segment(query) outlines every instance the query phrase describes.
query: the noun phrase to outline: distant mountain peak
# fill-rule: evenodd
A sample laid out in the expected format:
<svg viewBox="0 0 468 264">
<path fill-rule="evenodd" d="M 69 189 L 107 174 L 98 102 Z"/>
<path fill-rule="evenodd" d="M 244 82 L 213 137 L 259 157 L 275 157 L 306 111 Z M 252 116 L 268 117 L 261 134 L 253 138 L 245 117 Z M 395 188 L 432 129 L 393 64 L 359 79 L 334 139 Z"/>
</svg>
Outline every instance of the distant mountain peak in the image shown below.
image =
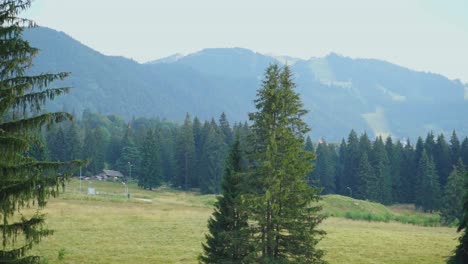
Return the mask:
<svg viewBox="0 0 468 264">
<path fill-rule="evenodd" d="M 242 55 L 240 56 L 248 56 L 261 55 L 261 54 L 247 48 L 235 47 L 228 48 L 230 47 L 227 48 L 205 48 L 196 52 L 187 55 L 187 57 L 194 56 L 210 55 L 215 56 L 225 56 L 229 55 L 236 56 Z"/>
<path fill-rule="evenodd" d="M 172 63 L 177 61 L 184 57 L 185 57 L 185 55 L 181 53 L 177 53 L 172 55 L 158 59 L 146 62 L 145 64 L 151 64 L 168 63 Z"/>
</svg>

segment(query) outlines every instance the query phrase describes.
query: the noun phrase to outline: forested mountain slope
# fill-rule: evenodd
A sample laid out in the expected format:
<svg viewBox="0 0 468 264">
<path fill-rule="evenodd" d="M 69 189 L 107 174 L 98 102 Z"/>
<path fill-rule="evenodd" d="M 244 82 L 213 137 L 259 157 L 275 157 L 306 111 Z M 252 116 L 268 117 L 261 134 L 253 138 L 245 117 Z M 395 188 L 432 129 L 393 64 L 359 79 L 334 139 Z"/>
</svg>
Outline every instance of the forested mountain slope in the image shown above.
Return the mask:
<svg viewBox="0 0 468 264">
<path fill-rule="evenodd" d="M 252 101 L 260 84 L 264 69 L 271 63 L 280 63 L 284 60 L 239 48 L 207 49 L 185 56 L 178 55 L 144 64 L 122 57 L 106 56 L 80 43 L 64 33 L 45 28 L 37 28 L 25 31 L 25 38 L 42 50 L 35 61 L 34 72 L 45 72 L 68 71 L 73 73 L 66 84 L 74 87 L 72 93 L 55 100 L 49 105 L 49 109 L 64 109 L 80 114 L 85 108 L 105 114 L 117 114 L 127 118 L 135 116 L 159 117 L 181 121 L 187 112 L 205 119 L 225 111 L 233 122 L 247 120 L 247 113 L 252 111 Z M 391 134 L 400 138 L 417 136 L 432 130 L 437 133 L 456 129 L 461 135 L 468 134 L 468 125 L 463 119 L 468 115 L 468 102 L 465 98 L 465 91 L 468 86 L 436 74 L 413 71 L 384 61 L 369 59 L 353 59 L 335 54 L 331 54 L 325 57 L 306 60 L 291 59 L 293 72 L 306 109 L 311 110 L 306 119 L 311 124 L 313 138 L 325 137 L 329 140 L 338 141 L 352 129 L 366 131 L 370 134 Z"/>
</svg>

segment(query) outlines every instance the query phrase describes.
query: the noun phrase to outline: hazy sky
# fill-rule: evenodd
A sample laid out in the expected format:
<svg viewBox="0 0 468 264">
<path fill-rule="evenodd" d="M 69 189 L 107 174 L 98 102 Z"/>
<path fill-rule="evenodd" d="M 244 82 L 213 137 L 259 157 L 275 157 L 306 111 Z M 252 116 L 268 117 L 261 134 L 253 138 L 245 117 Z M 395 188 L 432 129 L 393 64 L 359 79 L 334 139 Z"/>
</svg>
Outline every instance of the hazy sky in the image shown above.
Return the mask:
<svg viewBox="0 0 468 264">
<path fill-rule="evenodd" d="M 189 53 L 211 47 L 244 47 L 263 53 L 271 53 L 306 58 L 323 56 L 333 51 L 346 56 L 383 59 L 414 69 L 440 73 L 452 79 L 460 79 L 468 83 L 468 0 L 460 0 L 327 0 L 191 0 L 36 0 L 25 16 L 33 19 L 40 25 L 63 31 L 87 45 L 107 55 L 120 55 L 144 62 L 177 53 Z"/>
</svg>

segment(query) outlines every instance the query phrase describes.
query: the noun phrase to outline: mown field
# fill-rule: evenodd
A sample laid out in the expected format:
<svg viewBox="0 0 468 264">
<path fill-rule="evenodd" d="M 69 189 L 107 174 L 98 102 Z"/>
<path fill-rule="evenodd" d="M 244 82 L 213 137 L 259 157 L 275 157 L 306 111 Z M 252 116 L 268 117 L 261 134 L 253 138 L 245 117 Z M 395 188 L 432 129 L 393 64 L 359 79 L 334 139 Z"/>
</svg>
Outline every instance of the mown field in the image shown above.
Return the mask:
<svg viewBox="0 0 468 264">
<path fill-rule="evenodd" d="M 96 189 L 99 195 L 91 196 L 80 194 L 78 181 L 72 181 L 63 195 L 50 201 L 45 211 L 48 216 L 48 226 L 55 230 L 55 234 L 43 240 L 41 244 L 35 248 L 35 253 L 45 256 L 46 263 L 197 263 L 196 258 L 201 251 L 201 246 L 206 230 L 206 222 L 212 211 L 211 207 L 215 199 L 212 195 L 203 196 L 196 193 L 184 192 L 163 188 L 153 191 L 140 190 L 134 185 L 130 186 L 131 199 L 129 201 L 124 194 L 124 187 L 121 183 L 83 182 L 83 191 L 90 185 Z M 323 204 L 325 213 L 331 216 L 320 227 L 329 233 L 319 244 L 326 252 L 326 259 L 331 263 L 363 264 L 368 263 L 431 263 L 443 263 L 445 258 L 455 246 L 457 235 L 454 228 L 420 226 L 432 222 L 437 216 L 412 212 L 408 206 L 392 208 L 388 208 L 381 205 L 334 195 L 325 197 Z M 405 224 L 394 221 L 403 214 L 418 220 L 421 225 Z M 362 219 L 358 216 L 364 214 L 364 218 L 372 221 L 346 219 L 351 218 Z"/>
</svg>

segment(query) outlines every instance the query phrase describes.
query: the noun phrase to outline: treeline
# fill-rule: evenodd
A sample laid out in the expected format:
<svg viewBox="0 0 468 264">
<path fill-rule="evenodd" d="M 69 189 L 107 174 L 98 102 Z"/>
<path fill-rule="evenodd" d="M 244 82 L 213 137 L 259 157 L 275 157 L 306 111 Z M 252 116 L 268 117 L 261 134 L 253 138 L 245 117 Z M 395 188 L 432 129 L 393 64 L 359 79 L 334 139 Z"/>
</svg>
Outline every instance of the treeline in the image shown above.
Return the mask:
<svg viewBox="0 0 468 264">
<path fill-rule="evenodd" d="M 372 142 L 366 133 L 359 136 L 355 131 L 351 131 L 347 139 L 342 141 L 340 145 L 328 143 L 321 139 L 314 149 L 312 143 L 308 138 L 306 145 L 307 149 L 316 153 L 315 169 L 309 176 L 309 183 L 322 187 L 324 194 L 335 193 L 378 202 L 385 204 L 402 203 L 413 203 L 424 211 L 433 211 L 440 210 L 446 222 L 449 223 L 461 219 L 463 184 L 466 172 L 464 164 L 468 164 L 468 137 L 461 144 L 454 130 L 448 143 L 443 134 L 437 136 L 429 132 L 424 141 L 420 136 L 414 146 L 409 140 L 394 142 L 390 136 L 385 139 L 378 137 Z"/>
<path fill-rule="evenodd" d="M 196 117 L 192 119 L 188 113 L 183 124 L 179 124 L 159 119 L 136 118 L 128 122 L 115 115 L 105 116 L 85 111 L 81 119 L 73 123 L 69 122 L 55 127 L 47 132 L 44 137 L 46 148 L 34 148 L 32 151 L 36 158 L 55 161 L 82 159 L 90 160 L 89 165 L 83 169 L 83 174 L 89 176 L 99 174 L 104 168 L 117 170 L 137 180 L 141 187 L 151 189 L 159 186 L 164 183 L 185 189 L 198 189 L 203 193 L 219 193 L 229 149 L 236 134 L 239 134 L 242 150 L 246 150 L 245 141 L 250 132 L 248 123 L 235 123 L 232 127 L 223 112 L 218 120 L 202 121 Z M 351 131 L 347 139 L 338 144 L 331 143 L 321 140 L 314 145 L 309 136 L 305 143 L 305 149 L 316 154 L 314 170 L 307 176 L 310 185 L 322 187 L 322 194 L 340 194 L 387 204 L 402 203 L 412 203 L 425 211 L 441 211 L 446 223 L 454 223 L 461 218 L 461 202 L 465 170 L 464 164 L 468 164 L 468 137 L 461 142 L 454 130 L 448 143 L 443 134 L 436 136 L 430 132 L 424 140 L 419 138 L 414 146 L 410 141 L 394 141 L 390 136 L 385 139 L 378 137 L 372 141 L 366 133 L 359 136 L 355 131 Z"/>
<path fill-rule="evenodd" d="M 138 118 L 128 122 L 115 115 L 105 116 L 85 111 L 80 120 L 59 125 L 44 133 L 43 139 L 45 148 L 34 148 L 31 154 L 40 159 L 58 161 L 81 159 L 86 159 L 90 161 L 88 166 L 82 168 L 83 175 L 90 176 L 98 174 L 104 169 L 113 169 L 122 172 L 125 176 L 137 179 L 140 186 L 149 189 L 157 187 L 164 183 L 185 189 L 199 188 L 203 193 L 219 193 L 227 154 L 235 134 L 239 134 L 241 141 L 248 133 L 249 129 L 247 124 L 235 123 L 232 127 L 223 112 L 218 120 L 213 119 L 203 122 L 197 117 L 192 118 L 187 114 L 183 124 L 157 119 Z"/>
</svg>

